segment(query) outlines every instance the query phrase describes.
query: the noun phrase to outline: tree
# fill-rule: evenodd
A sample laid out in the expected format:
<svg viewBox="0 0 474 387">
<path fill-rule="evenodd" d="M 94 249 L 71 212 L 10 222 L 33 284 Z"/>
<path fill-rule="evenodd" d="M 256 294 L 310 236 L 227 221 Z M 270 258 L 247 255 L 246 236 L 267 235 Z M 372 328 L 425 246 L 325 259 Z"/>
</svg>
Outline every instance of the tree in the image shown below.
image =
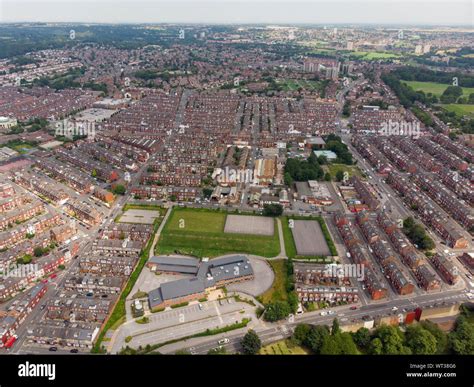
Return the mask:
<svg viewBox="0 0 474 387">
<path fill-rule="evenodd" d="M 40 257 L 45 254 L 45 249 L 39 246 L 37 247 L 35 247 L 33 253 L 34 251 L 34 256 L 36 257 Z"/>
<path fill-rule="evenodd" d="M 419 325 L 412 325 L 407 328 L 406 335 L 406 344 L 411 350 L 413 354 L 426 355 L 435 354 L 437 350 L 437 343 L 436 339 L 430 332 Z"/>
<path fill-rule="evenodd" d="M 382 341 L 378 338 L 374 338 L 370 343 L 369 349 L 369 353 L 375 355 L 379 355 L 383 354 L 383 345 Z"/>
<path fill-rule="evenodd" d="M 355 343 L 359 348 L 363 349 L 367 348 L 371 338 L 369 329 L 363 327 L 359 329 L 353 334 L 353 338 Z"/>
<path fill-rule="evenodd" d="M 330 332 L 328 327 L 324 325 L 317 325 L 315 326 L 311 326 L 311 328 L 307 335 L 305 340 L 303 344 L 307 347 L 311 349 L 315 354 L 319 354 L 325 337 L 329 336 Z"/>
<path fill-rule="evenodd" d="M 288 294 L 288 296 L 287 301 L 289 306 L 292 313 L 296 313 L 296 312 L 298 308 L 299 301 L 297 293 L 294 291 L 290 291 Z"/>
<path fill-rule="evenodd" d="M 404 340 L 402 332 L 397 328 L 392 326 L 382 325 L 377 328 L 374 334 L 374 337 L 380 340 L 382 344 L 382 354 L 410 354 L 411 352 L 410 348 L 404 346 Z"/>
<path fill-rule="evenodd" d="M 338 320 L 336 319 L 338 318 L 334 318 L 333 321 L 331 330 L 331 334 L 334 335 L 335 335 L 341 332 Z"/>
<path fill-rule="evenodd" d="M 344 179 L 344 172 L 342 170 L 338 170 L 336 174 L 336 179 L 339 183 L 340 182 Z"/>
<path fill-rule="evenodd" d="M 440 329 L 436 324 L 428 320 L 424 320 L 419 324 L 425 329 L 429 331 L 435 338 L 437 342 L 437 349 L 436 353 L 439 354 L 443 354 L 447 353 L 448 345 L 448 338 L 447 334 Z"/>
<path fill-rule="evenodd" d="M 32 256 L 28 254 L 25 254 L 24 256 L 17 259 L 17 264 L 29 264 L 32 260 Z"/>
<path fill-rule="evenodd" d="M 116 184 L 113 189 L 113 193 L 119 195 L 124 195 L 126 191 L 126 187 L 125 186 L 121 184 Z"/>
<path fill-rule="evenodd" d="M 325 355 L 339 355 L 344 354 L 348 355 L 353 354 L 357 354 L 359 353 L 350 333 L 344 332 L 345 333 L 340 332 L 330 335 L 324 337 L 320 352 L 320 354 Z"/>
<path fill-rule="evenodd" d="M 244 354 L 251 355 L 257 354 L 261 348 L 262 344 L 260 339 L 256 332 L 252 330 L 249 330 L 243 338 L 241 342 L 243 349 Z"/>
<path fill-rule="evenodd" d="M 455 103 L 458 98 L 463 94 L 463 91 L 461 87 L 457 86 L 448 86 L 441 96 L 440 98 L 441 102 L 446 104 Z"/>
<path fill-rule="evenodd" d="M 319 156 L 317 160 L 318 162 L 318 164 L 322 165 L 326 165 L 328 162 L 327 157 L 323 155 Z"/>
<path fill-rule="evenodd" d="M 282 301 L 277 301 L 269 304 L 265 310 L 264 319 L 271 322 L 276 321 L 283 319 L 288 316 L 291 312 L 291 308 L 288 302 Z"/>
<path fill-rule="evenodd" d="M 331 182 L 331 174 L 328 172 L 326 172 L 324 176 L 324 180 L 329 182 L 330 180 Z"/>
<path fill-rule="evenodd" d="M 297 325 L 294 331 L 292 338 L 295 342 L 296 344 L 300 345 L 304 343 L 311 329 L 311 326 L 307 324 L 300 324 L 298 325 Z"/>
<path fill-rule="evenodd" d="M 474 324 L 470 323 L 463 315 L 457 319 L 456 324 L 455 330 L 449 334 L 449 342 L 451 350 L 456 354 L 461 355 L 474 355 Z"/>
<path fill-rule="evenodd" d="M 263 215 L 268 216 L 276 217 L 282 215 L 283 211 L 283 206 L 279 204 L 265 204 L 264 207 L 263 211 Z"/>
<path fill-rule="evenodd" d="M 212 189 L 208 188 L 203 188 L 203 195 L 205 198 L 209 198 L 211 195 L 213 191 Z"/>
<path fill-rule="evenodd" d="M 404 232 L 412 242 L 418 246 L 418 248 L 425 250 L 432 250 L 435 246 L 434 242 L 429 236 L 426 232 L 422 225 L 415 222 L 412 217 L 409 217 L 404 220 L 403 225 L 403 230 Z"/>
<path fill-rule="evenodd" d="M 284 177 L 284 182 L 286 186 L 291 187 L 293 183 L 293 179 L 290 174 L 289 172 L 285 172 Z"/>
</svg>

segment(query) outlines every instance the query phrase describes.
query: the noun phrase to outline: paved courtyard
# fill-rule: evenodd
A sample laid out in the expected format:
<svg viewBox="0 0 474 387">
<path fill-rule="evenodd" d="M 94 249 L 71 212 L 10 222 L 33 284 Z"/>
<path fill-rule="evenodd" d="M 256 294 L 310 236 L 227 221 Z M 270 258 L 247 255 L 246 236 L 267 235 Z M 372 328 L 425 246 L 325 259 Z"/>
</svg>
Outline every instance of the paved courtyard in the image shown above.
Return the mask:
<svg viewBox="0 0 474 387">
<path fill-rule="evenodd" d="M 129 209 L 120 216 L 119 222 L 122 223 L 150 224 L 153 224 L 154 220 L 160 216 L 159 211 L 148 210 L 136 209 Z"/>
<path fill-rule="evenodd" d="M 242 292 L 250 295 L 255 297 L 263 293 L 270 288 L 273 282 L 274 278 L 274 273 L 269 264 L 263 259 L 253 257 L 249 257 L 250 262 L 254 272 L 254 279 L 250 281 L 245 281 L 238 283 L 231 284 L 226 286 L 227 290 L 231 291 Z"/>
</svg>

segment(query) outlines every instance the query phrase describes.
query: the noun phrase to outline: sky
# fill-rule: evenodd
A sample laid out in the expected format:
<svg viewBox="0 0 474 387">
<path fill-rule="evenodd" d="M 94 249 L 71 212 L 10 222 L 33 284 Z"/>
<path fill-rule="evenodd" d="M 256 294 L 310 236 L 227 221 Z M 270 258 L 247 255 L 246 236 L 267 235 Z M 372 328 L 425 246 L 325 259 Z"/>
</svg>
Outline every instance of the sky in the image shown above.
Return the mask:
<svg viewBox="0 0 474 387">
<path fill-rule="evenodd" d="M 12 0 L 0 0 L 0 22 L 75 22 L 98 23 L 192 23 L 227 24 L 231 23 L 268 24 L 375 24 L 464 26 L 473 27 L 474 14 L 472 0 L 356 0 L 179 0 Z"/>
</svg>

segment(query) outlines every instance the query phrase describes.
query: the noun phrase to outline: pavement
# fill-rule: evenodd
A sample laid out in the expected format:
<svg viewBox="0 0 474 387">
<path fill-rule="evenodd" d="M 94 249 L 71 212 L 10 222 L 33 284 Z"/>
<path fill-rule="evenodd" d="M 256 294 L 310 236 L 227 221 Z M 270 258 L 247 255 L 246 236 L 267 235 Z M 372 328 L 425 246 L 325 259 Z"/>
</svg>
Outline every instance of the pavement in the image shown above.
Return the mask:
<svg viewBox="0 0 474 387">
<path fill-rule="evenodd" d="M 200 303 L 194 303 L 188 306 L 179 308 L 166 310 L 162 312 L 147 314 L 150 321 L 148 324 L 139 324 L 134 321 L 130 321 L 123 324 L 116 330 L 114 340 L 109 347 L 109 352 L 114 353 L 118 352 L 127 345 L 134 348 L 168 341 L 186 337 L 190 335 L 203 332 L 209 329 L 226 326 L 240 321 L 244 318 L 248 318 L 257 321 L 253 306 L 242 302 L 236 302 L 234 298 L 230 298 L 222 301 L 211 301 Z M 126 344 L 125 340 L 129 335 L 133 338 Z"/>
</svg>

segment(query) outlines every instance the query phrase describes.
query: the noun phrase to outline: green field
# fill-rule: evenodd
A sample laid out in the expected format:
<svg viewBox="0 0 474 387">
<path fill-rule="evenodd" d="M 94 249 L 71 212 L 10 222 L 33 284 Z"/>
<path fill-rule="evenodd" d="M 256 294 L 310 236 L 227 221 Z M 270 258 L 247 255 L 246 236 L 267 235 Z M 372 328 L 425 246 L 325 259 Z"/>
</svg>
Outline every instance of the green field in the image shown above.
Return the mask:
<svg viewBox="0 0 474 387">
<path fill-rule="evenodd" d="M 363 60 L 367 60 L 388 59 L 395 59 L 400 58 L 400 55 L 398 54 L 383 52 L 371 52 L 358 51 L 350 53 L 351 56 L 355 56 L 359 58 L 357 59 Z"/>
<path fill-rule="evenodd" d="M 297 252 L 296 247 L 294 240 L 288 221 L 288 217 L 285 216 L 281 218 L 282 228 L 284 239 L 285 244 L 286 256 L 290 258 L 293 258 L 297 256 Z"/>
<path fill-rule="evenodd" d="M 28 144 L 18 144 L 20 145 L 16 145 L 8 146 L 12 149 L 22 154 L 26 153 L 32 149 L 34 149 L 34 147 Z"/>
<path fill-rule="evenodd" d="M 273 282 L 272 287 L 260 296 L 258 298 L 261 303 L 266 305 L 272 302 L 279 301 L 286 301 L 287 297 L 286 286 L 287 274 L 286 259 L 279 259 L 277 260 L 270 260 L 268 261 L 272 268 L 275 275 L 275 278 Z"/>
<path fill-rule="evenodd" d="M 264 355 L 305 355 L 309 353 L 302 347 L 292 344 L 289 340 L 282 340 L 277 342 L 270 344 L 261 348 L 259 354 Z"/>
<path fill-rule="evenodd" d="M 422 91 L 425 93 L 431 93 L 437 96 L 441 96 L 446 89 L 446 88 L 451 85 L 433 82 L 427 82 L 409 81 L 401 80 L 405 83 L 412 88 L 417 91 Z M 470 88 L 462 87 L 463 92 L 463 96 L 469 96 L 469 94 L 474 93 L 474 88 Z"/>
<path fill-rule="evenodd" d="M 355 175 L 355 176 L 362 177 L 362 173 L 358 167 L 353 165 L 337 164 L 333 164 L 331 163 L 326 166 L 333 180 L 335 180 L 337 172 L 340 171 L 349 173 L 349 178 Z"/>
<path fill-rule="evenodd" d="M 224 227 L 227 214 L 224 212 L 202 209 L 180 208 L 174 208 L 167 223 L 164 227 L 156 248 L 156 254 L 178 254 L 192 255 L 198 257 L 214 257 L 231 253 L 245 253 L 258 255 L 266 257 L 272 257 L 278 255 L 280 251 L 279 241 L 277 232 L 272 236 L 265 236 L 242 234 L 224 233 Z"/>
<path fill-rule="evenodd" d="M 458 116 L 462 117 L 466 115 L 470 117 L 470 118 L 474 118 L 474 105 L 464 104 L 443 104 L 445 105 L 441 105 L 444 109 L 450 112 L 455 112 Z"/>
</svg>

